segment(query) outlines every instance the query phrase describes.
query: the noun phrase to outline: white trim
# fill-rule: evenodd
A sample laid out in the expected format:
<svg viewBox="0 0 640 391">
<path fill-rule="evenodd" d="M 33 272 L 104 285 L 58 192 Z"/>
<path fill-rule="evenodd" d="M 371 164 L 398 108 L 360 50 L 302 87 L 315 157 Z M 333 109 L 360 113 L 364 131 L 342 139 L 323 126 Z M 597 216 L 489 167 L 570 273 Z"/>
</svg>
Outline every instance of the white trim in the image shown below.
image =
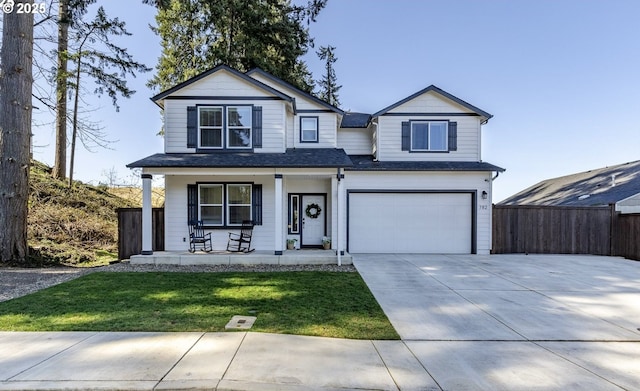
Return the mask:
<svg viewBox="0 0 640 391">
<path fill-rule="evenodd" d="M 226 136 L 226 149 L 245 149 L 252 148 L 253 130 L 253 125 L 252 120 L 253 114 L 252 112 L 253 110 L 251 105 L 226 105 L 225 108 L 225 114 L 224 123 L 226 130 L 225 134 Z M 237 108 L 244 107 L 249 109 L 249 125 L 235 126 L 231 126 L 229 123 L 229 108 Z M 230 134 L 233 129 L 242 130 L 249 128 L 249 141 L 248 145 L 238 146 L 230 146 Z"/>
<path fill-rule="evenodd" d="M 224 106 L 213 106 L 198 106 L 196 111 L 197 119 L 197 144 L 196 144 L 199 149 L 224 149 Z M 220 114 L 222 118 L 221 126 L 202 126 L 200 123 L 200 113 L 201 109 L 220 109 Z M 220 146 L 202 146 L 201 137 L 201 131 L 203 128 L 208 129 L 220 129 Z"/>
<path fill-rule="evenodd" d="M 314 143 L 319 141 L 319 118 L 316 116 L 300 116 L 300 143 Z M 305 130 L 311 131 L 315 131 L 314 133 L 315 137 L 312 139 L 304 139 Z M 306 120 L 311 120 L 315 123 L 315 127 L 309 128 L 305 128 L 303 125 Z"/>
<path fill-rule="evenodd" d="M 281 253 L 284 248 L 284 231 L 283 200 L 283 178 L 280 176 L 275 176 L 274 181 L 274 203 L 275 201 L 274 210 L 275 217 L 274 220 L 274 249 L 275 253 Z"/>
<path fill-rule="evenodd" d="M 142 218 L 142 254 L 150 254 L 153 252 L 152 245 L 152 178 L 149 176 L 143 175 L 142 182 L 143 197 Z"/>
</svg>

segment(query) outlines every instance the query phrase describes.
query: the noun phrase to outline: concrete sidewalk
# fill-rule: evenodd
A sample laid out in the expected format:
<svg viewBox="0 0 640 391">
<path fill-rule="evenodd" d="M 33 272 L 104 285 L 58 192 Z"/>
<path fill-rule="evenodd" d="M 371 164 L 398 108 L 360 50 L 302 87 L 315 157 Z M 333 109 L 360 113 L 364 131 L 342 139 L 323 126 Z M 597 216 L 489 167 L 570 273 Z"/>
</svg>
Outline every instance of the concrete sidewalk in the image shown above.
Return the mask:
<svg viewBox="0 0 640 391">
<path fill-rule="evenodd" d="M 440 389 L 404 343 L 400 341 L 369 341 L 240 332 L 218 333 L 182 333 L 0 332 L 0 390 L 173 390 L 186 389 L 221 390 L 417 390 Z"/>
</svg>

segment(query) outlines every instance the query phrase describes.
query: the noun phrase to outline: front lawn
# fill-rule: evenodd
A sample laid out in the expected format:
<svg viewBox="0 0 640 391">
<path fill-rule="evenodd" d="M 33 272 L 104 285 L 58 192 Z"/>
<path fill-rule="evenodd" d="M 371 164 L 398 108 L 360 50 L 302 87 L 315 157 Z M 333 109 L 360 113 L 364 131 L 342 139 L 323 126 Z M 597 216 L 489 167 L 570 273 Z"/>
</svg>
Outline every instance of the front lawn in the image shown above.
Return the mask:
<svg viewBox="0 0 640 391">
<path fill-rule="evenodd" d="M 320 272 L 293 272 L 175 273 L 111 273 L 99 272 L 23 297 L 0 303 L 0 330 L 9 331 L 210 331 L 215 332 L 224 331 L 224 327 L 233 315 L 258 316 L 251 331 L 359 339 L 400 339 L 358 273 Z"/>
</svg>

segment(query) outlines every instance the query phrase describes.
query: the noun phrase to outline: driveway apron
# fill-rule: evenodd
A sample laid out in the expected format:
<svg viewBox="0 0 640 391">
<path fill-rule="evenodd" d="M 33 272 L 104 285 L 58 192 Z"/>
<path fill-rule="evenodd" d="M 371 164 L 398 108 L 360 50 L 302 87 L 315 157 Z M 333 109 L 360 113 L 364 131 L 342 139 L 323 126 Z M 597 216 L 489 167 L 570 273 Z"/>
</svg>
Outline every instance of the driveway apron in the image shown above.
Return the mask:
<svg viewBox="0 0 640 391">
<path fill-rule="evenodd" d="M 491 255 L 355 254 L 354 264 L 407 346 L 442 389 L 557 389 L 574 390 L 640 389 L 640 262 L 611 257 L 563 255 Z"/>
</svg>

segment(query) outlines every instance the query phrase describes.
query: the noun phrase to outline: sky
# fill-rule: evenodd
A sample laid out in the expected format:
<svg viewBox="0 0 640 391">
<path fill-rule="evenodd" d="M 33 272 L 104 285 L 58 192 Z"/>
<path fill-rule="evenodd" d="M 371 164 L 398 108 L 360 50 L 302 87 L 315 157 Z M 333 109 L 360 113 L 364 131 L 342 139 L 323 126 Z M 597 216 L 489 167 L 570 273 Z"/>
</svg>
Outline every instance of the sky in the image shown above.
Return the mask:
<svg viewBox="0 0 640 391">
<path fill-rule="evenodd" d="M 497 202 L 544 179 L 640 160 L 640 6 L 640 0 L 330 0 L 310 29 L 316 45 L 305 58 L 316 79 L 321 77 L 323 64 L 314 53 L 322 45 L 336 46 L 336 73 L 342 89 L 338 92 L 342 110 L 373 113 L 432 84 L 495 116 L 482 129 L 482 160 L 507 169 L 494 182 L 493 202 Z M 92 154 L 79 148 L 73 177 L 86 182 L 107 182 L 106 172 L 115 170 L 123 184 L 132 178 L 126 164 L 163 150 L 163 139 L 156 134 L 162 125 L 159 108 L 148 99 L 157 93 L 144 86 L 153 73 L 147 73 L 129 81 L 136 93 L 131 99 L 120 99 L 120 112 L 114 110 L 108 97 L 86 96 L 87 101 L 102 107 L 91 114 L 92 120 L 101 122 L 113 142 L 109 150 L 98 149 Z M 138 60 L 154 68 L 161 51 L 158 38 L 147 27 L 154 22 L 155 9 L 135 0 L 98 0 L 109 16 L 122 18 L 133 36 L 119 42 Z M 54 133 L 52 125 L 34 127 L 34 158 L 53 166 Z"/>
</svg>

